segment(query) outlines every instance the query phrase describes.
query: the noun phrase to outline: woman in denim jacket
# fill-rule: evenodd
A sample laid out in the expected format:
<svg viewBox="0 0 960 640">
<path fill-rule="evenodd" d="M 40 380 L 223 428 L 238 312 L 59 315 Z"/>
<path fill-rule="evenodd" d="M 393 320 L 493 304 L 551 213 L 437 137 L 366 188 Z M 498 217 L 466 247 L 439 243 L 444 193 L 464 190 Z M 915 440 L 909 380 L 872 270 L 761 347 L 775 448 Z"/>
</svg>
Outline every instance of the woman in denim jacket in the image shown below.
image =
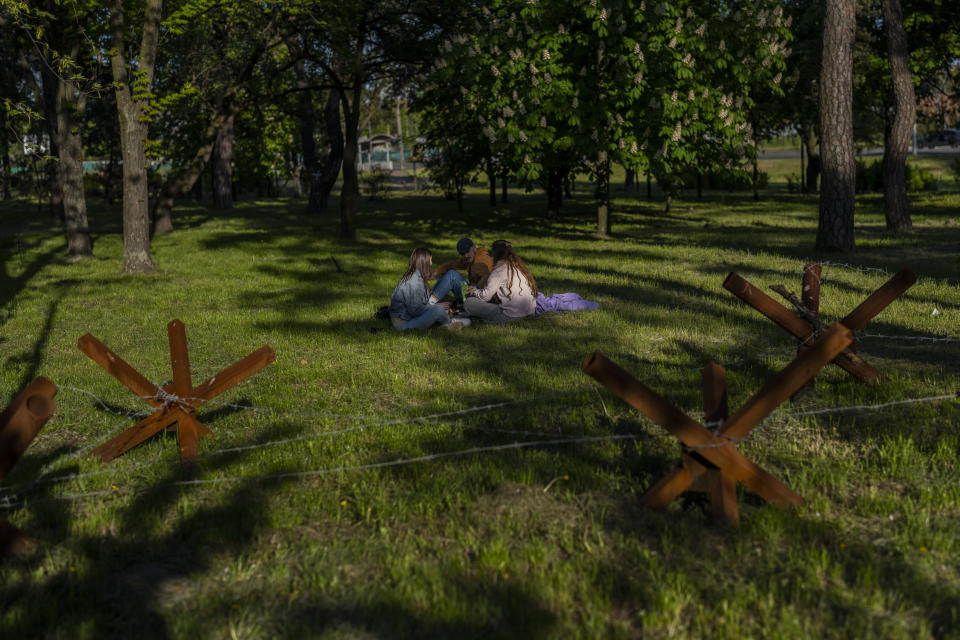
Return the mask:
<svg viewBox="0 0 960 640">
<path fill-rule="evenodd" d="M 432 271 L 432 253 L 426 248 L 416 248 L 411 254 L 407 270 L 400 280 L 391 296 L 389 310 L 392 324 L 397 330 L 426 329 L 436 324 L 447 325 L 451 322 L 448 314 L 449 302 L 430 304 L 430 292 L 427 283 Z"/>
</svg>

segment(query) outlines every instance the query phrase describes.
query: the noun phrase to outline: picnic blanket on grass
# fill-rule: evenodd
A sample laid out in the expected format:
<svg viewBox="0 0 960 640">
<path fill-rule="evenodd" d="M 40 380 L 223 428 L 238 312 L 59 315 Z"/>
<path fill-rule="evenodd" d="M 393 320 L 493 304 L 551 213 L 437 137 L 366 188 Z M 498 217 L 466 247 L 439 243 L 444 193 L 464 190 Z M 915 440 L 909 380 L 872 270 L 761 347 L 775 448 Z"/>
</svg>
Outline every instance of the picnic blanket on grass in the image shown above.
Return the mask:
<svg viewBox="0 0 960 640">
<path fill-rule="evenodd" d="M 545 296 L 541 293 L 537 293 L 536 308 L 536 314 L 547 312 L 560 312 L 584 310 L 595 310 L 599 308 L 599 303 L 586 300 L 576 293 L 569 292 Z"/>
</svg>

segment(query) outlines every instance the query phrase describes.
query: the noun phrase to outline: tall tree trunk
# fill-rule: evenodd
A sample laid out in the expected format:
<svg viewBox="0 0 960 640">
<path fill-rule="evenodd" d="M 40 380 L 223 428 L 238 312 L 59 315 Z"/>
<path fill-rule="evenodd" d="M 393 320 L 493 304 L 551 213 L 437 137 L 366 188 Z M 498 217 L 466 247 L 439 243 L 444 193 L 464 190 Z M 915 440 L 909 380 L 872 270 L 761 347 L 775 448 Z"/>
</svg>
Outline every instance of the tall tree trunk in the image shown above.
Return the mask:
<svg viewBox="0 0 960 640">
<path fill-rule="evenodd" d="M 547 172 L 547 182 L 546 186 L 547 204 L 547 216 L 550 218 L 558 218 L 562 204 L 564 170 L 559 167 L 550 167 Z"/>
<path fill-rule="evenodd" d="M 887 230 L 908 231 L 913 229 L 906 189 L 905 165 L 910 146 L 916 111 L 915 96 L 912 75 L 909 68 L 906 35 L 900 0 L 882 0 L 884 23 L 891 76 L 895 101 L 895 112 L 889 134 L 885 139 L 885 145 L 882 168 L 884 191 L 884 204 Z"/>
<path fill-rule="evenodd" d="M 625 174 L 624 191 L 629 191 L 632 186 L 634 186 L 636 173 L 633 169 L 627 168 Z"/>
<path fill-rule="evenodd" d="M 47 65 L 47 61 L 41 60 L 42 69 L 41 73 L 44 116 L 43 126 L 49 142 L 48 155 L 52 158 L 59 158 L 60 154 L 59 144 L 57 107 L 59 87 L 59 81 L 56 75 Z M 50 225 L 59 227 L 64 225 L 65 217 L 63 198 L 63 182 L 60 162 L 49 159 L 46 163 L 49 197 Z"/>
<path fill-rule="evenodd" d="M 397 98 L 395 107 L 397 127 L 397 135 L 399 147 L 399 161 L 396 169 L 404 172 L 404 151 L 405 153 L 403 134 L 402 122 L 400 106 L 400 99 Z"/>
<path fill-rule="evenodd" d="M 343 109 L 345 120 L 345 137 L 342 172 L 343 176 L 340 203 L 340 238 L 351 242 L 357 239 L 356 219 L 360 196 L 357 163 L 359 115 L 362 84 L 359 71 L 355 75 L 351 99 L 347 98 L 346 93 L 342 95 Z"/>
<path fill-rule="evenodd" d="M 497 203 L 496 194 L 496 175 L 495 168 L 492 162 L 488 159 L 486 163 L 486 171 L 488 179 L 489 193 L 489 203 L 491 207 L 496 207 Z"/>
<path fill-rule="evenodd" d="M 341 96 L 338 89 L 334 88 L 329 91 L 324 111 L 326 134 L 330 147 L 326 160 L 321 167 L 317 157 L 313 140 L 313 123 L 312 110 L 309 124 L 301 122 L 301 134 L 304 138 L 309 134 L 312 157 L 311 162 L 306 162 L 307 147 L 304 145 L 305 163 L 310 173 L 310 188 L 308 214 L 322 214 L 327 212 L 329 196 L 340 173 L 344 157 L 344 138 L 341 126 L 340 109 Z M 303 127 L 309 126 L 309 131 Z"/>
<path fill-rule="evenodd" d="M 126 50 L 123 0 L 112 0 L 110 8 L 110 22 L 112 41 L 111 65 L 115 83 L 123 169 L 123 226 L 124 248 L 123 271 L 127 273 L 143 273 L 155 271 L 157 267 L 150 255 L 148 192 L 145 150 L 145 143 L 148 133 L 142 99 L 134 97 L 131 84 L 137 83 L 137 91 L 149 92 L 152 85 L 162 8 L 162 0 L 147 0 L 140 50 L 136 65 L 137 77 L 133 79 L 124 54 Z"/>
<path fill-rule="evenodd" d="M 598 160 L 596 170 L 596 192 L 598 203 L 597 208 L 598 222 L 597 231 L 599 235 L 604 236 L 609 235 L 611 229 L 609 209 L 610 203 L 609 183 L 610 173 L 610 163 L 606 152 L 601 152 L 598 156 Z"/>
<path fill-rule="evenodd" d="M 806 173 L 804 177 L 804 192 L 811 193 L 816 193 L 818 189 L 817 185 L 820 178 L 821 164 L 821 160 L 812 125 L 807 125 L 801 129 L 801 140 L 806 152 L 807 162 L 807 166 Z"/>
<path fill-rule="evenodd" d="M 10 200 L 12 196 L 10 187 L 12 178 L 12 171 L 9 153 L 10 143 L 6 127 L 7 123 L 5 110 L 0 110 L 0 153 L 2 153 L 2 174 L 3 178 L 2 197 L 3 200 Z"/>
<path fill-rule="evenodd" d="M 218 138 L 218 133 L 228 119 L 232 118 L 236 111 L 234 104 L 230 102 L 222 105 L 220 110 L 211 120 L 204 131 L 201 143 L 189 164 L 182 170 L 170 175 L 161 188 L 154 210 L 154 235 L 164 235 L 173 231 L 171 212 L 177 194 L 193 189 L 197 200 L 202 198 L 202 174 L 209 161 Z"/>
<path fill-rule="evenodd" d="M 74 108 L 82 106 L 76 104 L 75 88 L 65 78 L 59 78 L 56 109 L 57 113 L 57 126 L 63 195 L 64 215 L 64 224 L 69 260 L 75 261 L 94 256 L 89 232 L 84 189 L 82 157 L 83 152 L 79 128 L 74 115 Z M 75 60 L 79 52 L 77 47 L 72 54 Z"/>
<path fill-rule="evenodd" d="M 853 49 L 855 29 L 855 3 L 851 0 L 825 0 L 820 106 L 821 129 L 822 178 L 816 248 L 823 250 L 850 251 L 854 247 L 855 165 L 852 111 Z"/>
<path fill-rule="evenodd" d="M 651 176 L 649 170 L 646 173 L 646 195 L 648 200 L 652 199 L 652 189 Z"/>
<path fill-rule="evenodd" d="M 505 205 L 508 201 L 508 174 L 505 170 L 501 175 L 501 203 Z"/>
<path fill-rule="evenodd" d="M 314 183 L 320 172 L 319 163 L 316 150 L 315 131 L 315 110 L 313 104 L 313 92 L 308 86 L 305 62 L 299 52 L 299 48 L 296 43 L 296 38 L 292 38 L 288 46 L 292 55 L 296 56 L 294 67 L 299 93 L 299 131 L 303 164 L 310 182 L 310 196 L 308 200 L 307 214 L 319 214 L 319 201 L 314 198 L 315 191 Z"/>
<path fill-rule="evenodd" d="M 202 198 L 202 174 L 210 159 L 219 132 L 227 120 L 231 120 L 239 110 L 239 95 L 244 85 L 252 75 L 266 48 L 264 41 L 258 41 L 242 72 L 224 92 L 222 100 L 205 128 L 198 148 L 189 164 L 179 172 L 169 175 L 161 190 L 154 211 L 154 233 L 159 236 L 173 231 L 172 210 L 176 195 L 193 189 L 193 196 L 199 202 Z"/>
<path fill-rule="evenodd" d="M 232 190 L 233 180 L 233 160 L 234 118 L 232 113 L 224 122 L 217 134 L 213 155 L 213 200 L 215 209 L 226 210 L 233 209 L 233 194 Z"/>
<path fill-rule="evenodd" d="M 800 151 L 800 192 L 805 194 L 806 190 L 805 167 L 805 148 L 801 136 L 799 145 Z"/>
</svg>

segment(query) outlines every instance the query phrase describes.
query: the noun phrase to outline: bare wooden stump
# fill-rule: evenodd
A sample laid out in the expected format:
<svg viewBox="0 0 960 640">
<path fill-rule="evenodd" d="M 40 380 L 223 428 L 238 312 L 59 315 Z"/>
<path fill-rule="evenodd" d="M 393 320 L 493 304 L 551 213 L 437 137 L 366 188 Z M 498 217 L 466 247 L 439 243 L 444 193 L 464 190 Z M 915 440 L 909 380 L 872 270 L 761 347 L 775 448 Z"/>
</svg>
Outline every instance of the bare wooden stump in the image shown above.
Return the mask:
<svg viewBox="0 0 960 640">
<path fill-rule="evenodd" d="M 723 518 L 735 526 L 739 521 L 736 496 L 736 481 L 740 482 L 770 503 L 783 507 L 801 504 L 803 499 L 772 475 L 743 456 L 734 446 L 756 426 L 852 342 L 851 330 L 837 323 L 782 371 L 773 378 L 732 416 L 728 416 L 724 369 L 713 362 L 702 371 L 706 422 L 715 428 L 709 429 L 686 415 L 597 351 L 583 362 L 584 371 L 649 418 L 664 427 L 681 441 L 684 449 L 680 465 L 656 484 L 643 498 L 643 503 L 651 509 L 660 510 L 686 490 L 698 490 L 710 493 L 714 516 Z"/>
<path fill-rule="evenodd" d="M 126 452 L 163 429 L 176 425 L 182 463 L 189 463 L 197 459 L 199 439 L 212 434 L 210 430 L 195 418 L 196 409 L 274 361 L 276 356 L 270 347 L 264 346 L 196 387 L 193 387 L 184 325 L 179 319 L 175 319 L 168 324 L 168 333 L 173 382 L 162 387 L 153 384 L 93 336 L 87 333 L 78 340 L 78 347 L 89 357 L 156 410 L 149 416 L 91 452 L 107 462 Z"/>
</svg>

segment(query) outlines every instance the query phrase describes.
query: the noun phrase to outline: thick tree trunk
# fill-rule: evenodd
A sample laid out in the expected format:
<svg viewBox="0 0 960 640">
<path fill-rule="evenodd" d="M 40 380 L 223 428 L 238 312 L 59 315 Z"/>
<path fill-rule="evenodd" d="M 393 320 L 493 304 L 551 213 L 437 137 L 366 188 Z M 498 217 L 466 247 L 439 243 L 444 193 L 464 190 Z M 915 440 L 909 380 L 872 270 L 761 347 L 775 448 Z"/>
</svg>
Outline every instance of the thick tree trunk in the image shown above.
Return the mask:
<svg viewBox="0 0 960 640">
<path fill-rule="evenodd" d="M 3 200 L 10 200 L 12 196 L 10 187 L 12 179 L 12 171 L 9 153 L 10 143 L 6 127 L 7 127 L 6 115 L 4 110 L 0 110 L 0 153 L 2 153 L 2 174 L 3 178 L 2 197 Z"/>
<path fill-rule="evenodd" d="M 652 199 L 652 189 L 651 176 L 648 170 L 646 173 L 646 195 L 648 200 Z"/>
<path fill-rule="evenodd" d="M 345 120 L 345 138 L 342 173 L 343 179 L 340 201 L 340 239 L 352 242 L 357 238 L 356 219 L 360 196 L 357 163 L 359 118 L 360 101 L 362 89 L 360 78 L 355 78 L 352 94 L 352 99 L 348 100 L 346 94 L 342 95 L 343 109 Z"/>
<path fill-rule="evenodd" d="M 334 88 L 329 91 L 324 113 L 326 136 L 330 146 L 329 152 L 326 160 L 321 168 L 315 152 L 311 172 L 308 212 L 312 214 L 325 214 L 328 209 L 329 196 L 340 173 L 344 157 L 344 138 L 341 125 L 340 108 L 340 92 Z M 312 138 L 312 123 L 309 131 Z"/>
<path fill-rule="evenodd" d="M 213 201 L 215 209 L 224 210 L 232 209 L 233 203 L 233 166 L 234 117 L 232 113 L 224 122 L 217 134 L 213 152 Z"/>
<path fill-rule="evenodd" d="M 889 133 L 886 137 L 882 168 L 884 191 L 884 204 L 887 230 L 908 231 L 913 229 L 906 189 L 905 165 L 910 146 L 916 112 L 915 95 L 912 75 L 909 68 L 906 36 L 900 0 L 882 0 L 884 25 L 895 104 L 894 118 Z"/>
<path fill-rule="evenodd" d="M 63 196 L 64 224 L 69 260 L 75 261 L 93 257 L 92 245 L 89 233 L 83 177 L 82 155 L 83 151 L 79 129 L 74 117 L 74 88 L 62 77 L 58 82 L 57 105 L 57 125 Z"/>
<path fill-rule="evenodd" d="M 59 82 L 55 73 L 47 66 L 45 61 L 41 61 L 43 68 L 41 72 L 42 89 L 45 118 L 43 124 L 49 143 L 48 155 L 53 158 L 59 158 L 60 154 L 58 131 L 57 99 Z M 49 193 L 49 202 L 50 224 L 54 226 L 64 226 L 65 216 L 63 197 L 63 187 L 61 167 L 60 162 L 48 160 L 46 164 L 47 172 L 47 182 Z"/>
<path fill-rule="evenodd" d="M 627 168 L 625 175 L 624 187 L 624 191 L 629 191 L 633 187 L 635 182 L 636 172 L 632 169 Z"/>
<path fill-rule="evenodd" d="M 150 255 L 148 192 L 145 149 L 148 132 L 141 103 L 133 97 L 131 83 L 136 82 L 139 89 L 149 91 L 152 83 L 161 15 L 162 0 L 147 0 L 140 52 L 137 62 L 137 79 L 132 79 L 124 55 L 126 44 L 124 38 L 125 30 L 122 0 L 112 0 L 110 15 L 112 42 L 111 64 L 115 83 L 123 168 L 123 228 L 124 248 L 123 269 L 124 273 L 143 273 L 155 271 L 157 267 Z"/>
<path fill-rule="evenodd" d="M 599 235 L 604 236 L 609 235 L 611 229 L 609 209 L 610 203 L 609 185 L 610 171 L 610 163 L 606 153 L 603 152 L 599 154 L 596 170 L 597 181 L 596 184 L 596 192 L 598 203 L 597 208 L 598 222 L 597 231 Z"/>
<path fill-rule="evenodd" d="M 817 249 L 847 251 L 854 249 L 855 165 L 852 111 L 853 49 L 855 29 L 855 3 L 850 0 L 826 0 L 824 22 L 820 104 L 821 129 L 822 178 L 819 214 L 819 223 L 816 243 Z"/>
<path fill-rule="evenodd" d="M 489 203 L 491 207 L 496 207 L 497 203 L 496 192 L 496 173 L 492 162 L 488 161 L 487 164 L 486 171 L 488 179 L 489 193 Z"/>
</svg>

